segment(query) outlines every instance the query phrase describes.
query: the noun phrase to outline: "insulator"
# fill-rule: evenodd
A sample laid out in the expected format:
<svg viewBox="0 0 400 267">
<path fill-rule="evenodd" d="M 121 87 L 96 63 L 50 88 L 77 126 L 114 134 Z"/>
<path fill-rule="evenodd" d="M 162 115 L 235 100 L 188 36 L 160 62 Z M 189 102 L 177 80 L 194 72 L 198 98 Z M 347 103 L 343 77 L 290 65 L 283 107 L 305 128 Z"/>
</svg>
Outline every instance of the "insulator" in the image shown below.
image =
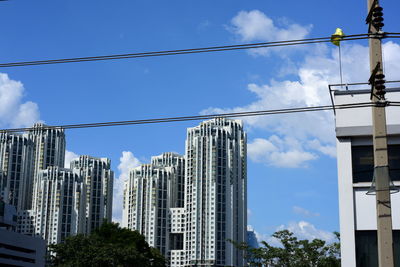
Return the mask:
<svg viewBox="0 0 400 267">
<path fill-rule="evenodd" d="M 378 92 L 377 90 L 375 94 L 381 96 L 385 95 L 386 93 L 386 91 L 382 90 L 378 90 Z"/>
<path fill-rule="evenodd" d="M 375 85 L 375 89 L 379 91 L 382 90 L 382 91 L 386 89 L 386 86 L 381 84 L 382 85 Z"/>
<path fill-rule="evenodd" d="M 385 78 L 385 75 L 381 73 L 377 74 L 375 76 L 376 81 L 377 80 L 381 80 Z"/>
<path fill-rule="evenodd" d="M 384 17 L 375 17 L 374 19 L 373 17 L 372 23 L 376 24 L 377 23 L 382 23 L 384 19 L 382 18 Z"/>
<path fill-rule="evenodd" d="M 383 20 L 384 22 L 383 13 L 383 8 L 381 7 L 376 7 L 372 9 L 372 15 L 371 24 L 378 30 L 380 30 L 384 25 Z"/>
<path fill-rule="evenodd" d="M 385 80 L 375 80 L 374 84 L 375 82 L 375 85 L 380 85 L 385 84 Z"/>
</svg>

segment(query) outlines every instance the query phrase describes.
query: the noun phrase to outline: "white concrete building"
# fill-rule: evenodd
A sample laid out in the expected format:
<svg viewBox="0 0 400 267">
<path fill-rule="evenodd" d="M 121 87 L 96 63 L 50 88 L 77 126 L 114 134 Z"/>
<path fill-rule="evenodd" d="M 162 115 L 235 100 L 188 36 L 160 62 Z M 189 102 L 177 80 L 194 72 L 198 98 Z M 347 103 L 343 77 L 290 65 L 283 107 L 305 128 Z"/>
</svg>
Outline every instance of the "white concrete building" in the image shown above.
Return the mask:
<svg viewBox="0 0 400 267">
<path fill-rule="evenodd" d="M 246 137 L 241 121 L 222 119 L 214 119 L 202 122 L 199 126 L 187 129 L 186 152 L 186 162 L 182 156 L 171 153 L 166 153 L 152 158 L 152 164 L 145 164 L 132 170 L 124 188 L 123 226 L 133 230 L 137 230 L 145 236 L 150 245 L 159 249 L 168 258 L 170 266 L 245 266 L 242 251 L 236 249 L 229 239 L 239 242 L 247 242 L 247 164 Z"/>
<path fill-rule="evenodd" d="M 34 225 L 34 230 L 35 234 L 40 236 L 47 241 L 47 244 L 59 243 L 67 237 L 71 235 L 75 235 L 79 233 L 84 233 L 85 220 L 86 198 L 86 188 L 79 174 L 69 169 L 65 169 L 57 167 L 50 167 L 39 172 L 37 182 L 34 189 L 36 193 L 36 197 L 33 203 Z"/>
<path fill-rule="evenodd" d="M 32 191 L 33 181 L 32 177 L 33 171 L 33 154 L 34 144 L 26 134 L 11 133 L 0 133 L 0 170 L 1 174 L 0 179 L 0 194 L 3 198 L 5 202 L 15 206 L 18 210 L 30 208 L 32 199 Z"/>
<path fill-rule="evenodd" d="M 145 236 L 149 245 L 157 248 L 165 257 L 170 258 L 172 252 L 182 254 L 184 236 L 183 231 L 184 226 L 182 220 L 184 216 L 183 200 L 184 172 L 185 162 L 183 157 L 174 153 L 165 153 L 159 156 L 152 157 L 152 164 L 144 164 L 130 171 L 130 177 L 125 183 L 124 192 L 123 217 L 122 226 L 138 231 Z"/>
<path fill-rule="evenodd" d="M 372 141 L 372 111 L 370 107 L 336 110 L 337 161 L 338 167 L 339 201 L 341 246 L 342 265 L 347 267 L 360 266 L 364 267 L 377 266 L 377 236 L 376 199 L 374 195 L 365 195 L 372 183 L 374 163 Z M 400 108 L 388 106 L 386 112 L 388 139 L 388 146 L 390 177 L 396 186 L 400 186 Z M 395 262 L 400 263 L 400 193 L 391 195 Z M 370 94 L 369 90 L 336 91 L 334 96 L 335 104 L 342 104 L 370 102 Z M 400 101 L 400 90 L 387 90 L 386 98 L 390 101 Z"/>
<path fill-rule="evenodd" d="M 186 220 L 186 230 L 185 248 L 189 265 L 202 266 L 245 266 L 242 251 L 236 249 L 227 239 L 233 240 L 237 242 L 247 242 L 247 236 L 247 150 L 247 139 L 241 121 L 219 118 L 202 122 L 200 125 L 187 130 L 186 153 L 185 196 Z"/>
<path fill-rule="evenodd" d="M 35 123 L 32 128 L 28 133 L 35 145 L 34 154 L 34 169 L 36 174 L 41 170 L 45 169 L 49 166 L 57 166 L 62 168 L 64 167 L 65 153 L 65 149 L 66 143 L 64 130 L 60 128 L 45 128 L 50 127 L 42 123 Z"/>
<path fill-rule="evenodd" d="M 112 202 L 113 184 L 114 174 L 111 168 L 111 161 L 107 158 L 97 158 L 89 156 L 80 156 L 79 158 L 71 161 L 70 168 L 81 176 L 86 187 L 86 210 L 85 233 L 90 234 L 95 229 L 101 226 L 104 220 L 111 222 L 112 216 Z"/>
<path fill-rule="evenodd" d="M 27 134 L 34 144 L 33 159 L 33 168 L 32 175 L 33 185 L 31 189 L 33 194 L 33 198 L 35 198 L 35 192 L 33 189 L 38 178 L 39 171 L 47 169 L 50 166 L 57 166 L 64 169 L 65 151 L 66 142 L 65 139 L 65 134 L 63 129 L 51 128 L 45 128 L 49 126 L 42 123 L 35 123 L 32 128 Z"/>
<path fill-rule="evenodd" d="M 143 234 L 150 246 L 157 248 L 165 256 L 167 256 L 168 246 L 168 206 L 168 199 L 167 195 L 168 187 L 168 183 L 171 173 L 170 168 L 158 167 L 151 164 L 145 164 L 131 170 L 129 180 L 126 181 L 124 191 L 124 206 L 122 226 L 132 230 L 136 230 Z"/>
</svg>

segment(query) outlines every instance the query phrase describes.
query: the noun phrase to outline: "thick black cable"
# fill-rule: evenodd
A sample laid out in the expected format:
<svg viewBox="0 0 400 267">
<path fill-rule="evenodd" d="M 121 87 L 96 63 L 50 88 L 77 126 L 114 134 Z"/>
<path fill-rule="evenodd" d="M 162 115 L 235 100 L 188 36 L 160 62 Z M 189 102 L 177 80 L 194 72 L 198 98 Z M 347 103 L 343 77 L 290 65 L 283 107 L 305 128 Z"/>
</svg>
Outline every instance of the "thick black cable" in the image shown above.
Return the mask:
<svg viewBox="0 0 400 267">
<path fill-rule="evenodd" d="M 199 120 L 203 120 L 217 118 L 225 118 L 240 117 L 257 116 L 272 115 L 304 112 L 319 111 L 331 110 L 334 108 L 330 105 L 323 106 L 306 107 L 294 108 L 280 109 L 270 110 L 252 111 L 229 113 L 202 115 L 175 117 L 162 118 L 150 119 L 136 120 L 124 121 L 102 122 L 96 123 L 76 124 L 72 124 L 53 126 L 44 126 L 40 129 L 70 129 L 87 128 L 100 127 L 117 126 L 130 125 L 149 124 L 158 123 L 175 122 Z M 364 103 L 350 104 L 335 105 L 335 109 L 344 109 L 355 108 L 370 107 L 374 105 L 373 103 L 369 102 Z M 33 131 L 38 128 L 32 127 L 26 128 L 20 128 L 6 129 L 0 130 L 0 132 L 14 132 Z"/>
<path fill-rule="evenodd" d="M 156 51 L 135 53 L 110 55 L 87 57 L 66 58 L 60 59 L 55 59 L 31 61 L 1 63 L 0 68 L 11 67 L 25 66 L 66 63 L 81 62 L 107 60 L 148 57 L 186 54 L 227 51 L 248 49 L 252 49 L 272 47 L 279 47 L 283 46 L 296 45 L 320 43 L 330 42 L 332 37 L 321 37 L 319 38 L 313 38 L 293 40 L 246 44 L 236 45 L 218 46 L 198 48 L 184 49 L 176 50 Z M 348 35 L 343 37 L 342 41 L 368 39 L 371 34 L 358 34 L 354 35 Z"/>
</svg>

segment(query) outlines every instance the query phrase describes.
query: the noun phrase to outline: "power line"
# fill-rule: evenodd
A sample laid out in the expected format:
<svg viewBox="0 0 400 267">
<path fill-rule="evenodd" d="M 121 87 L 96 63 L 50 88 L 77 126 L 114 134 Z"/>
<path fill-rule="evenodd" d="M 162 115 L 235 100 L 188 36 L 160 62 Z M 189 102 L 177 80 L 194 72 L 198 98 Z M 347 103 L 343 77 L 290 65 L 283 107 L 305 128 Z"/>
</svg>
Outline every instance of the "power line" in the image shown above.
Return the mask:
<svg viewBox="0 0 400 267">
<path fill-rule="evenodd" d="M 269 42 L 253 43 L 237 45 L 217 46 L 199 48 L 195 48 L 175 50 L 153 51 L 147 52 L 107 55 L 100 56 L 67 58 L 42 60 L 1 63 L 0 68 L 12 67 L 53 64 L 68 63 L 81 62 L 96 61 L 135 58 L 138 58 L 160 56 L 187 54 L 201 53 L 216 52 L 237 50 L 252 49 L 298 45 L 331 42 L 331 36 L 325 37 L 302 39 Z M 343 37 L 342 41 L 359 40 L 373 38 L 370 34 L 356 34 L 354 35 L 348 35 Z M 385 38 L 395 38 L 399 33 L 385 33 L 381 36 Z"/>
<path fill-rule="evenodd" d="M 100 127 L 117 126 L 132 125 L 151 124 L 158 123 L 177 122 L 186 121 L 203 120 L 224 117 L 222 118 L 242 117 L 271 115 L 295 113 L 318 111 L 332 110 L 334 106 L 328 105 L 323 106 L 303 107 L 294 108 L 280 109 L 269 110 L 253 111 L 239 112 L 215 114 L 205 115 L 201 115 L 177 117 L 171 117 L 139 120 L 121 121 L 104 122 L 80 124 L 72 124 L 53 126 L 43 126 L 43 129 L 68 129 L 89 128 Z M 362 102 L 364 103 L 347 104 L 335 105 L 335 109 L 345 109 L 356 108 L 371 107 L 375 104 L 368 102 Z M 7 132 L 19 132 L 36 130 L 33 126 L 26 128 L 17 128 L 0 130 L 0 133 Z"/>
</svg>

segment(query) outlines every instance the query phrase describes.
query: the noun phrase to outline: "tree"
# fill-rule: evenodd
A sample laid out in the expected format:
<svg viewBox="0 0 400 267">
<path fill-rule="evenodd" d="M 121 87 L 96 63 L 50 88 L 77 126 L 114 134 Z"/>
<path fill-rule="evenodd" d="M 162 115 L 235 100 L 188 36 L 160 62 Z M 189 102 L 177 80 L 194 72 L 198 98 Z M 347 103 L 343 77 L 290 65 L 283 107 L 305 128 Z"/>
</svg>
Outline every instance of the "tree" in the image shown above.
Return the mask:
<svg viewBox="0 0 400 267">
<path fill-rule="evenodd" d="M 100 267 L 111 266 L 121 267 L 140 266 L 150 266 L 159 267 L 167 265 L 165 259 L 157 249 L 150 247 L 145 240 L 144 236 L 136 231 L 132 231 L 128 229 L 120 228 L 118 223 L 107 223 L 105 222 L 89 236 L 79 235 L 69 237 L 62 243 L 49 246 L 50 257 L 50 261 L 53 266 L 74 266 L 81 267 L 96 266 Z"/>
<path fill-rule="evenodd" d="M 264 241 L 260 242 L 263 246 L 259 248 L 252 248 L 246 243 L 236 243 L 232 241 L 236 247 L 244 251 L 245 257 L 249 265 L 249 266 L 288 267 L 333 267 L 340 266 L 340 243 L 336 242 L 328 244 L 324 241 L 319 239 L 307 240 L 300 240 L 291 232 L 287 230 L 283 230 L 274 233 L 272 236 L 281 242 L 281 246 L 275 247 Z M 335 232 L 334 233 L 338 241 L 339 241 L 340 237 L 339 233 Z"/>
</svg>

